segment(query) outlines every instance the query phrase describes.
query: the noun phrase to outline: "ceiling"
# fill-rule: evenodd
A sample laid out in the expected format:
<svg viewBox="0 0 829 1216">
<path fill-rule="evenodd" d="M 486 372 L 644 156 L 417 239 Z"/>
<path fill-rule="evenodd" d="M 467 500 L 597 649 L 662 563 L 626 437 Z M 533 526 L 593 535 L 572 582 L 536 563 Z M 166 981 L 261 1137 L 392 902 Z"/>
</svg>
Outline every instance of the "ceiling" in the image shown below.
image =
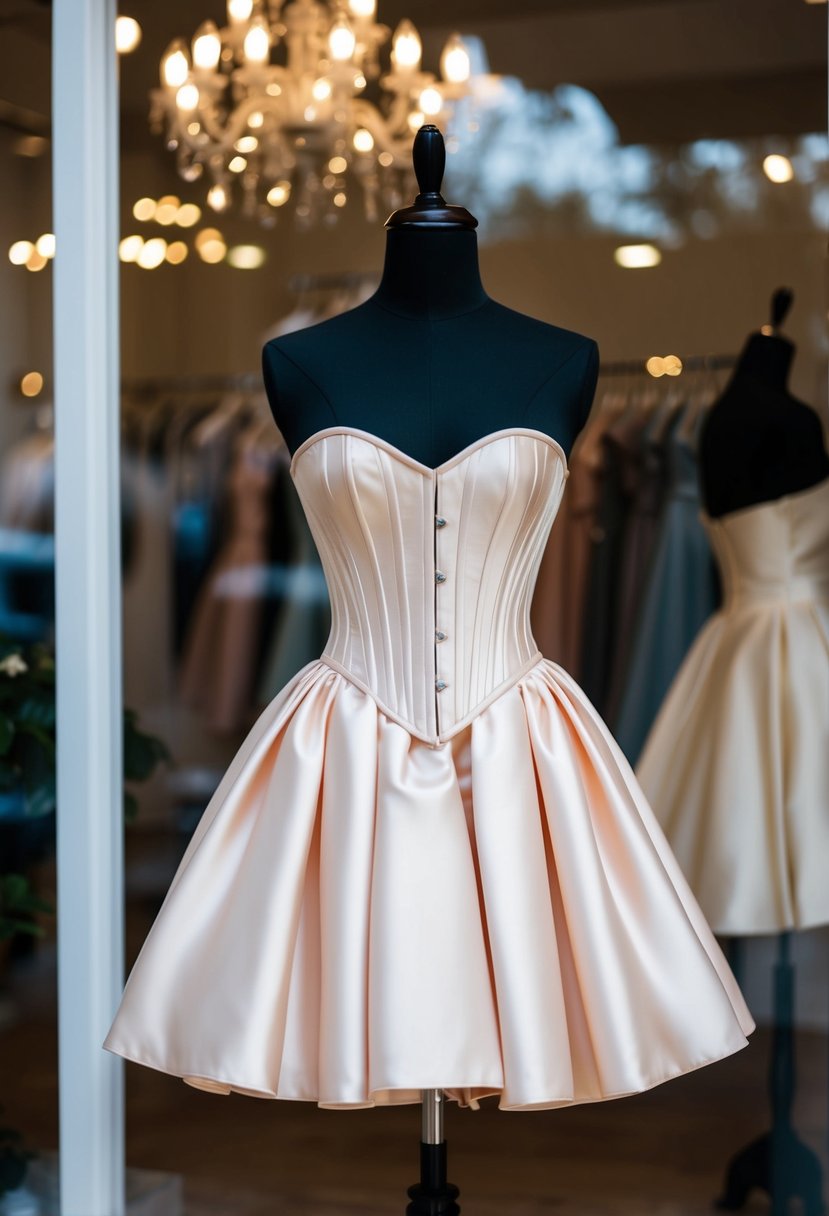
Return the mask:
<svg viewBox="0 0 829 1216">
<path fill-rule="evenodd" d="M 424 37 L 424 64 L 434 68 L 444 36 L 455 29 L 483 37 L 494 73 L 518 76 L 528 88 L 549 91 L 563 81 L 584 85 L 596 93 L 616 122 L 623 142 L 681 141 L 702 136 L 743 136 L 823 130 L 826 124 L 826 7 L 797 0 L 378 0 L 379 18 L 392 27 L 405 15 L 415 21 Z M 223 18 L 224 0 L 122 0 L 121 9 L 138 18 L 144 32 L 141 47 L 121 64 L 122 129 L 126 147 L 152 147 L 146 122 L 148 90 L 156 84 L 159 59 L 172 36 L 190 36 L 205 17 Z M 50 5 L 47 0 L 0 0 L 0 121 L 8 121 L 9 109 L 49 118 Z"/>
</svg>

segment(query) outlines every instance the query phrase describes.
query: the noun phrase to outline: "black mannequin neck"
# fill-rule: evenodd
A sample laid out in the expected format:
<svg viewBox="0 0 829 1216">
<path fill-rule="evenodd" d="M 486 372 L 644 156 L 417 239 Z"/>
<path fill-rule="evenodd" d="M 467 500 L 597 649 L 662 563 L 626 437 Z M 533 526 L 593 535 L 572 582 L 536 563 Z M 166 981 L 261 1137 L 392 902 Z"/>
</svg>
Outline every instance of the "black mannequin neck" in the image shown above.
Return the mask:
<svg viewBox="0 0 829 1216">
<path fill-rule="evenodd" d="M 370 301 L 393 313 L 414 319 L 440 320 L 462 315 L 480 307 L 489 301 L 480 277 L 476 234 L 473 230 L 403 227 L 388 230 L 384 267 L 381 283 Z"/>
<path fill-rule="evenodd" d="M 757 332 L 750 334 L 739 357 L 734 373 L 735 377 L 749 376 L 753 379 L 762 381 L 766 385 L 785 391 L 788 383 L 788 377 L 792 362 L 795 348 L 789 340 L 773 334 L 765 334 Z"/>
</svg>

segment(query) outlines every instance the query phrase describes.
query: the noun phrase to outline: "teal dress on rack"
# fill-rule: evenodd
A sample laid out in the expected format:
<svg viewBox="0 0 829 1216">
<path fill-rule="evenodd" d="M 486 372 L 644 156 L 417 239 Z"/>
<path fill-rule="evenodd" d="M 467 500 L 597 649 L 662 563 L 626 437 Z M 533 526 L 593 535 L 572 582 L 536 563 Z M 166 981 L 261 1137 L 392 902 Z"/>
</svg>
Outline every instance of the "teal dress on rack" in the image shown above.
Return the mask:
<svg viewBox="0 0 829 1216">
<path fill-rule="evenodd" d="M 679 667 L 703 624 L 719 605 L 719 587 L 715 563 L 700 516 L 701 505 L 696 454 L 696 444 L 704 414 L 701 410 L 690 429 L 685 423 L 687 408 L 679 412 L 665 443 L 669 483 L 656 539 L 653 547 L 615 725 L 616 738 L 632 765 L 636 762 L 650 728 Z"/>
</svg>

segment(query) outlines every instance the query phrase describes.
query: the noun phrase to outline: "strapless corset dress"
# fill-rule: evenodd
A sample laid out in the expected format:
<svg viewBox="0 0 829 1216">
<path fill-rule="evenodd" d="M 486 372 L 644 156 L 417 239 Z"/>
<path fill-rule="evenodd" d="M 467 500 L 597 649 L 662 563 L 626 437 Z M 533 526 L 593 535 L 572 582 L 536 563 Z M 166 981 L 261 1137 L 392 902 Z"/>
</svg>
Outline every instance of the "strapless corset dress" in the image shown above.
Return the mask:
<svg viewBox="0 0 829 1216">
<path fill-rule="evenodd" d="M 829 479 L 805 491 L 730 513 L 716 520 L 703 517 L 721 573 L 724 604 L 702 630 L 679 671 L 650 734 L 637 767 L 638 777 L 712 928 L 723 935 L 768 933 L 829 923 L 829 530 Z"/>
<path fill-rule="evenodd" d="M 635 1093 L 744 1047 L 753 1023 L 733 977 L 624 757 L 575 682 L 537 650 L 528 613 L 541 556 L 566 483 L 566 457 L 552 438 L 529 428 L 509 428 L 487 435 L 435 469 L 425 466 L 376 436 L 353 427 L 333 426 L 312 436 L 295 451 L 290 470 L 321 557 L 331 599 L 332 625 L 324 652 L 287 682 L 252 728 L 202 816 L 133 968 L 105 1043 L 109 1050 L 212 1091 L 314 1101 L 329 1108 L 418 1101 L 423 1088 L 440 1088 L 463 1105 L 494 1094 L 504 1110 L 553 1107 Z"/>
</svg>

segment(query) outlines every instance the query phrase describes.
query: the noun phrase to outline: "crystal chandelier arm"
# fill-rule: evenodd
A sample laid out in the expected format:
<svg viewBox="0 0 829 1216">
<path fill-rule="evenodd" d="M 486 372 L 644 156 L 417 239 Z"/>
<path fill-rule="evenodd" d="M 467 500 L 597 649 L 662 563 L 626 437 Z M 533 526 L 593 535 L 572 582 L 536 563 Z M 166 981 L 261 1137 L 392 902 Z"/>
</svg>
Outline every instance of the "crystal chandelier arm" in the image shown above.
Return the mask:
<svg viewBox="0 0 829 1216">
<path fill-rule="evenodd" d="M 231 150 L 235 143 L 248 130 L 248 119 L 253 112 L 276 112 L 278 117 L 282 107 L 277 104 L 278 99 L 266 98 L 269 104 L 265 105 L 262 98 L 254 97 L 245 99 L 237 104 L 229 115 L 225 124 L 218 119 L 215 108 L 199 110 L 199 118 L 205 131 L 210 137 L 217 150 Z"/>
<path fill-rule="evenodd" d="M 373 104 L 363 99 L 355 99 L 353 103 L 353 114 L 359 125 L 365 127 L 371 134 L 378 149 L 393 155 L 396 161 L 402 159 L 408 163 L 411 153 L 411 139 L 407 125 L 408 109 L 403 109 L 403 123 L 406 128 L 407 134 L 399 137 L 394 134 L 395 126 L 390 120 L 385 120 Z"/>
</svg>

